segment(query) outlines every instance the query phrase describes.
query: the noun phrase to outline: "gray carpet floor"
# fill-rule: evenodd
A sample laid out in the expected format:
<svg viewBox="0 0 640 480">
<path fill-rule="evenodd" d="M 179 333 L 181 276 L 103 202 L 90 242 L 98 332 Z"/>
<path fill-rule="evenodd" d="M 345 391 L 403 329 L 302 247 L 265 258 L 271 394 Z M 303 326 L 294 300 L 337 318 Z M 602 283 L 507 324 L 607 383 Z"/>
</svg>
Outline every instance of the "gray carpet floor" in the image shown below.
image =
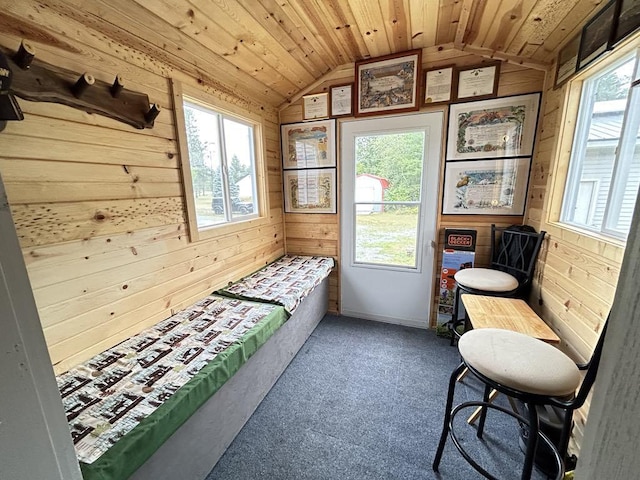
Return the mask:
<svg viewBox="0 0 640 480">
<path fill-rule="evenodd" d="M 209 475 L 206 480 L 297 479 L 319 480 L 350 479 L 417 479 L 470 480 L 482 477 L 467 464 L 448 439 L 438 475 L 431 467 L 440 434 L 449 375 L 459 363 L 457 348 L 449 346 L 448 340 L 436 337 L 435 332 L 327 314 Z M 519 479 L 523 456 L 518 447 L 518 423 L 506 415 L 489 412 L 483 441 L 476 438 L 475 428 L 465 423 L 466 413 L 456 420 L 456 432 L 475 459 L 500 479 Z M 469 374 L 456 388 L 456 402 L 482 399 L 482 385 Z M 534 479 L 547 478 L 535 471 Z M 499 398 L 497 403 L 507 403 Z"/>
</svg>

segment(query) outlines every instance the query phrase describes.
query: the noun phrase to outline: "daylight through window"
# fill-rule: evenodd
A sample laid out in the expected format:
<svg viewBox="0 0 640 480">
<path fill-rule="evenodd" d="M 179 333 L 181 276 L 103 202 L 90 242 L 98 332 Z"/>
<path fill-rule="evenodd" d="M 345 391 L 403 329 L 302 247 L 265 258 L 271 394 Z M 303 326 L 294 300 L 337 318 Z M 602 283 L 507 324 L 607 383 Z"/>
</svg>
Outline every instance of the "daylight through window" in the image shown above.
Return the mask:
<svg viewBox="0 0 640 480">
<path fill-rule="evenodd" d="M 638 77 L 638 55 L 635 53 L 597 71 L 584 81 L 565 192 L 561 217 L 562 222 L 618 238 L 625 238 L 629 230 L 640 182 L 640 143 L 638 136 L 640 121 L 640 88 L 631 86 Z"/>
<path fill-rule="evenodd" d="M 253 124 L 190 101 L 184 101 L 184 111 L 187 143 L 198 230 L 238 220 L 243 220 L 257 216 L 259 210 L 256 192 L 256 169 L 254 141 L 254 129 Z"/>
</svg>

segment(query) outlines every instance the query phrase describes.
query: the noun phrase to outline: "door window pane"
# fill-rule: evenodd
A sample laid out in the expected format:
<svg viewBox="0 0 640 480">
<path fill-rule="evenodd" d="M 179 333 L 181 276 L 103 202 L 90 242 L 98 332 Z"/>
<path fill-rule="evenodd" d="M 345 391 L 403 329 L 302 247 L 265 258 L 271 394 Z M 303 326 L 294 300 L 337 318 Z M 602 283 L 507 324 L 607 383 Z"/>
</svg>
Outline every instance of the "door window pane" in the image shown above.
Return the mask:
<svg viewBox="0 0 640 480">
<path fill-rule="evenodd" d="M 366 263 L 386 265 L 394 265 L 410 267 L 416 267 L 416 250 L 418 234 L 419 205 L 385 205 L 369 203 L 360 203 L 356 205 L 357 211 L 355 223 L 356 232 L 355 253 L 355 262 L 360 263 Z"/>
</svg>

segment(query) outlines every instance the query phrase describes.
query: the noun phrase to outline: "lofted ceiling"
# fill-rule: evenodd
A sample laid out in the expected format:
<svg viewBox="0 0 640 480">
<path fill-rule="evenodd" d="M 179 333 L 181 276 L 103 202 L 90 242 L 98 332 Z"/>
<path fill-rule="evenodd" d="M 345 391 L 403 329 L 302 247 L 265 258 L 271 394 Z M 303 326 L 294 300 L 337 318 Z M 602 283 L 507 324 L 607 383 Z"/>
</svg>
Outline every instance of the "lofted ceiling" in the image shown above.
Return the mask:
<svg viewBox="0 0 640 480">
<path fill-rule="evenodd" d="M 44 10 L 94 29 L 107 38 L 133 48 L 205 81 L 223 78 L 236 91 L 240 90 L 272 106 L 280 106 L 298 98 L 332 70 L 359 60 L 420 48 L 426 53 L 447 50 L 463 50 L 489 58 L 496 58 L 543 70 L 550 65 L 558 48 L 578 31 L 580 25 L 601 7 L 602 0 L 175 0 L 42 0 L 25 7 L 6 2 L 3 27 L 16 30 L 15 19 L 29 14 L 29 8 L 41 15 Z"/>
</svg>

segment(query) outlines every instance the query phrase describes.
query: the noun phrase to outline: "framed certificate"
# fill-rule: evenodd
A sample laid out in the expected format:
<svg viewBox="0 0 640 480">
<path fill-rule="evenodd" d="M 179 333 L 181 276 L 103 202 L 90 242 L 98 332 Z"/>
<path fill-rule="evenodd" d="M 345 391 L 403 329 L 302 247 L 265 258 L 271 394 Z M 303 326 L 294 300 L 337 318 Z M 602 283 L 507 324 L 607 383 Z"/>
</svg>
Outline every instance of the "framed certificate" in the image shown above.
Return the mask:
<svg viewBox="0 0 640 480">
<path fill-rule="evenodd" d="M 580 42 L 580 35 L 578 34 L 559 51 L 556 68 L 556 75 L 554 88 L 558 88 L 571 78 L 572 75 L 577 71 L 578 61 L 578 57 Z"/>
<path fill-rule="evenodd" d="M 327 118 L 329 117 L 328 102 L 329 93 L 323 92 L 325 93 L 320 93 L 303 96 L 303 120 L 310 120 Z"/>
<path fill-rule="evenodd" d="M 423 94 L 424 105 L 429 105 L 451 101 L 452 93 L 452 88 L 454 77 L 454 65 L 449 65 L 425 71 Z"/>
<path fill-rule="evenodd" d="M 450 162 L 446 164 L 445 178 L 443 191 L 442 214 L 510 215 L 523 215 L 525 206 L 529 174 L 531 163 L 531 156 L 521 158 L 513 158 L 454 162 Z"/>
<path fill-rule="evenodd" d="M 325 168 L 323 169 L 289 170 L 283 172 L 284 189 L 285 199 L 285 213 L 336 213 L 336 168 Z"/>
<path fill-rule="evenodd" d="M 281 125 L 281 141 L 283 169 L 296 169 L 330 167 L 336 167 L 335 119 L 321 121 L 286 124 Z"/>
<path fill-rule="evenodd" d="M 459 103 L 450 105 L 446 160 L 449 161 L 507 157 L 532 156 L 541 93 L 534 93 L 473 102 Z"/>
<path fill-rule="evenodd" d="M 419 84 L 422 50 L 418 49 L 410 51 L 357 62 L 355 66 L 356 92 L 355 115 L 358 116 L 415 111 L 420 108 L 419 91 Z"/>
<path fill-rule="evenodd" d="M 330 117 L 348 116 L 353 115 L 353 83 L 332 86 L 330 89 L 330 100 L 331 110 Z"/>
<path fill-rule="evenodd" d="M 472 99 L 493 98 L 497 96 L 500 68 L 500 62 L 494 62 L 471 67 L 462 67 L 457 69 L 457 80 L 456 99 L 461 100 Z"/>
</svg>

